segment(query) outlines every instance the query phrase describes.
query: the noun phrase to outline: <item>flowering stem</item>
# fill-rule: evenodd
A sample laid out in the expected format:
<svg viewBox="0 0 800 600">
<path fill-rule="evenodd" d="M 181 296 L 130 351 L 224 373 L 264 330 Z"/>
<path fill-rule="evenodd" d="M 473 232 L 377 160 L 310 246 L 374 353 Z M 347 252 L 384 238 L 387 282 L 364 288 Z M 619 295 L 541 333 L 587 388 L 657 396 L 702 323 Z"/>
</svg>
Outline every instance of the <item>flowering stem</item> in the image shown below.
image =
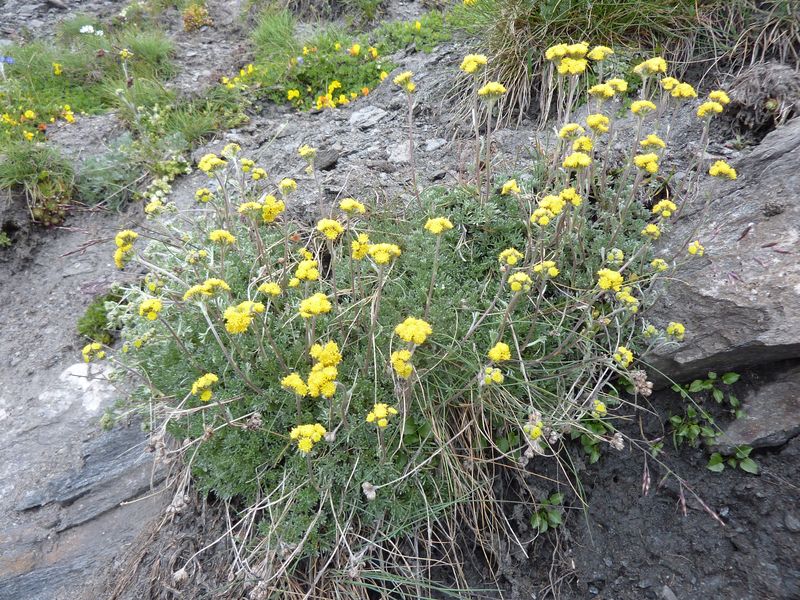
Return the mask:
<svg viewBox="0 0 800 600">
<path fill-rule="evenodd" d="M 488 201 L 491 187 L 492 174 L 491 155 L 492 114 L 493 102 L 489 101 L 487 105 L 487 123 L 486 140 L 485 161 L 484 159 L 486 173 L 485 200 Z M 484 197 L 481 197 L 481 204 L 484 200 Z"/>
<path fill-rule="evenodd" d="M 192 353 L 190 353 L 167 320 L 163 318 L 159 314 L 158 318 L 159 322 L 163 324 L 184 354 L 192 365 L 194 369 L 200 373 L 205 372 L 197 364 L 194 360 Z"/>
<path fill-rule="evenodd" d="M 386 459 L 386 450 L 384 440 L 384 436 L 382 428 L 379 426 L 377 426 L 377 430 L 379 446 L 380 456 L 380 465 L 383 465 Z"/>
<path fill-rule="evenodd" d="M 434 252 L 433 265 L 430 283 L 426 301 L 423 320 L 427 320 L 429 315 L 430 309 L 439 263 L 439 257 L 441 242 L 441 235 L 436 235 L 436 242 Z"/>
<path fill-rule="evenodd" d="M 502 318 L 495 337 L 491 345 L 493 345 L 502 339 L 503 334 L 510 315 L 516 307 L 522 295 L 522 291 L 516 292 L 512 299 L 509 303 L 505 312 Z"/>
<path fill-rule="evenodd" d="M 385 265 L 379 265 L 378 282 L 378 287 L 375 293 L 371 309 L 370 322 L 368 337 L 371 350 L 369 357 L 364 366 L 365 372 L 376 359 L 375 336 L 374 338 L 375 327 L 377 323 L 379 313 L 379 309 L 385 277 L 384 278 Z"/>
<path fill-rule="evenodd" d="M 479 112 L 478 81 L 477 75 L 473 79 L 473 104 L 472 113 L 473 125 L 475 133 L 475 173 L 476 189 L 480 191 L 481 187 L 481 165 L 480 156 L 481 152 L 480 135 Z"/>
<path fill-rule="evenodd" d="M 411 92 L 407 92 L 408 109 L 409 157 L 412 179 L 413 188 L 418 209 L 422 212 L 422 205 L 418 189 L 415 162 L 415 158 L 413 136 L 413 96 Z"/>
<path fill-rule="evenodd" d="M 309 480 L 317 491 L 317 492 L 321 492 L 319 485 L 315 477 L 312 463 L 310 453 L 305 453 L 306 465 L 307 467 Z"/>
<path fill-rule="evenodd" d="M 464 341 L 470 337 L 477 329 L 483 321 L 494 308 L 504 288 L 509 275 L 507 267 L 503 272 L 502 278 L 497 292 L 490 305 L 479 318 L 470 328 L 464 337 L 462 341 Z"/>
<path fill-rule="evenodd" d="M 232 357 L 225 346 L 212 322 L 204 305 L 201 305 L 201 310 L 205 318 L 214 337 L 228 362 L 233 369 L 242 379 L 245 384 L 253 391 L 259 394 L 263 394 L 265 392 L 252 383 L 241 370 Z"/>
</svg>

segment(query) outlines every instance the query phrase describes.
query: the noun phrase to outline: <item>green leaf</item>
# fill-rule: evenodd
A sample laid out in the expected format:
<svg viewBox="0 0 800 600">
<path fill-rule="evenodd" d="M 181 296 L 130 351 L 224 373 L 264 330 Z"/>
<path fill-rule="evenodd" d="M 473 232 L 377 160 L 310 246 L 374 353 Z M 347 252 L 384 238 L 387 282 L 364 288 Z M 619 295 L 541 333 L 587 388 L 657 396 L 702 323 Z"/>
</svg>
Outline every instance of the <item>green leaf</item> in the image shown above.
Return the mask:
<svg viewBox="0 0 800 600">
<path fill-rule="evenodd" d="M 714 388 L 712 392 L 713 397 L 714 399 L 717 403 L 721 403 L 723 401 L 724 397 L 724 393 L 720 389 L 716 388 Z"/>
<path fill-rule="evenodd" d="M 736 459 L 742 460 L 749 457 L 750 453 L 751 453 L 753 448 L 749 446 L 738 446 L 736 449 Z"/>
<path fill-rule="evenodd" d="M 735 384 L 740 378 L 740 374 L 733 372 L 729 372 L 722 375 L 722 380 L 725 384 L 730 385 Z"/>
<path fill-rule="evenodd" d="M 725 469 L 724 459 L 720 453 L 713 453 L 710 458 L 707 465 L 707 469 L 713 472 L 721 472 Z"/>
<path fill-rule="evenodd" d="M 749 458 L 745 458 L 744 460 L 740 461 L 739 466 L 744 471 L 755 475 L 759 473 L 759 467 L 757 463 L 753 459 Z"/>
<path fill-rule="evenodd" d="M 691 382 L 691 383 L 688 389 L 689 393 L 696 393 L 704 389 L 704 382 L 701 380 L 695 380 Z"/>
<path fill-rule="evenodd" d="M 717 377 L 717 373 L 715 372 L 708 372 L 708 379 L 711 380 L 715 380 Z"/>
<path fill-rule="evenodd" d="M 554 528 L 560 525 L 562 521 L 561 515 L 559 511 L 548 511 L 548 521 L 551 527 Z"/>
<path fill-rule="evenodd" d="M 554 506 L 559 506 L 563 503 L 564 495 L 561 493 L 556 493 L 552 495 L 551 495 L 549 499 L 548 500 L 549 504 L 553 505 Z"/>
</svg>

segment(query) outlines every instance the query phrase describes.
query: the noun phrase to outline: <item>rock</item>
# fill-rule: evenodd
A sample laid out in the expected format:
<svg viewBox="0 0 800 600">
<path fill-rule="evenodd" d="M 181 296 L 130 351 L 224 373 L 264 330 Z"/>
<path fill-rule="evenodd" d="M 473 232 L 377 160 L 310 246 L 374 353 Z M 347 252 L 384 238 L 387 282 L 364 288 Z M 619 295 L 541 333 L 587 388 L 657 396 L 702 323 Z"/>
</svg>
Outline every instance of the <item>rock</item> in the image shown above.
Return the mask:
<svg viewBox="0 0 800 600">
<path fill-rule="evenodd" d="M 410 158 L 409 145 L 408 141 L 403 141 L 387 148 L 389 162 L 397 164 L 410 162 Z"/>
<path fill-rule="evenodd" d="M 786 528 L 790 531 L 794 533 L 800 532 L 800 520 L 791 513 L 787 512 L 785 516 L 784 521 Z"/>
<path fill-rule="evenodd" d="M 765 202 L 773 199 L 792 198 L 800 186 L 800 119 L 795 119 L 770 133 L 748 156 L 733 164 L 740 177 L 734 181 L 705 178 L 696 197 L 685 206 L 680 219 L 658 247 L 658 255 L 666 258 L 687 256 L 686 245 L 696 238 L 706 246 L 705 257 L 694 257 L 679 269 L 648 316 L 659 326 L 674 321 L 684 322 L 687 332 L 686 341 L 676 347 L 659 350 L 648 358 L 655 369 L 680 382 L 712 370 L 732 370 L 800 356 L 800 261 L 798 255 L 800 236 L 800 202 L 787 202 L 782 212 L 764 211 Z"/>
<path fill-rule="evenodd" d="M 800 366 L 796 366 L 778 374 L 768 382 L 757 389 L 744 398 L 742 408 L 745 412 L 745 416 L 730 423 L 716 443 L 716 447 L 723 453 L 732 453 L 736 446 L 747 445 L 755 448 L 781 446 L 800 432 Z"/>
<path fill-rule="evenodd" d="M 352 113 L 349 120 L 350 125 L 358 128 L 364 130 L 374 126 L 385 117 L 388 113 L 384 110 L 376 106 L 368 106 Z"/>
<path fill-rule="evenodd" d="M 336 166 L 340 157 L 340 153 L 332 149 L 327 150 L 318 151 L 315 160 L 315 166 L 318 170 L 323 171 L 333 170 Z"/>
<path fill-rule="evenodd" d="M 664 585 L 661 591 L 661 598 L 664 600 L 678 600 L 678 599 L 674 592 L 666 585 Z"/>
<path fill-rule="evenodd" d="M 447 144 L 447 140 L 440 138 L 431 138 L 426 141 L 424 148 L 425 152 L 433 152 L 443 147 Z"/>
</svg>

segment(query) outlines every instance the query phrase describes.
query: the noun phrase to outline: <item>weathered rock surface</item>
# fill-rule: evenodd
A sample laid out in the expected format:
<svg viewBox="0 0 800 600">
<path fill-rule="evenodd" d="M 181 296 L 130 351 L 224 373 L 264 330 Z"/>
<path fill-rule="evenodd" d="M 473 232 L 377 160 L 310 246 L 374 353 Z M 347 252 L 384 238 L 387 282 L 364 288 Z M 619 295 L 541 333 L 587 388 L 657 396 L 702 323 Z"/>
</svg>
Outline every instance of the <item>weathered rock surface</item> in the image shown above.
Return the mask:
<svg viewBox="0 0 800 600">
<path fill-rule="evenodd" d="M 722 452 L 728 454 L 732 453 L 736 446 L 747 445 L 755 448 L 781 446 L 800 432 L 800 365 L 796 365 L 769 377 L 769 381 L 754 390 L 744 398 L 742 407 L 745 413 L 744 417 L 730 423 L 716 443 L 717 448 Z"/>
<path fill-rule="evenodd" d="M 800 185 L 800 119 L 795 119 L 771 133 L 748 155 L 733 164 L 740 176 L 733 182 L 707 179 L 696 198 L 688 204 L 658 253 L 666 259 L 687 257 L 686 248 L 690 241 L 699 239 L 706 248 L 704 257 L 694 257 L 680 267 L 649 317 L 660 326 L 672 320 L 684 322 L 687 330 L 686 342 L 650 357 L 655 368 L 674 380 L 683 381 L 709 370 L 732 370 L 800 356 L 800 204 L 794 200 Z"/>
</svg>

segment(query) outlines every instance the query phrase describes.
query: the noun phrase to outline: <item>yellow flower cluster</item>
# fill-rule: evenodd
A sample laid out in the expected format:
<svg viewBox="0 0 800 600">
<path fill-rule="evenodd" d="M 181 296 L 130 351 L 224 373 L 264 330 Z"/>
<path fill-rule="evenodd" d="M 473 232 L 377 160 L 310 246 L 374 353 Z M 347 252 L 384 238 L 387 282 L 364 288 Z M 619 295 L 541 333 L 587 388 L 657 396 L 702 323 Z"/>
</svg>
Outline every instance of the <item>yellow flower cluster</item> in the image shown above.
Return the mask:
<svg viewBox="0 0 800 600">
<path fill-rule="evenodd" d="M 615 94 L 615 89 L 610 85 L 606 83 L 602 83 L 591 86 L 588 90 L 588 94 L 599 100 L 603 100 L 612 98 Z"/>
<path fill-rule="evenodd" d="M 597 113 L 595 114 L 591 114 L 586 117 L 586 122 L 587 126 L 597 133 L 607 133 L 609 130 L 610 121 L 608 117 L 602 114 Z"/>
<path fill-rule="evenodd" d="M 390 417 L 399 413 L 395 408 L 383 403 L 376 403 L 366 417 L 366 422 L 371 423 L 375 423 L 380 428 L 384 428 L 388 426 L 389 418 Z"/>
<path fill-rule="evenodd" d="M 526 273 L 518 272 L 511 275 L 508 280 L 511 290 L 515 292 L 526 292 L 530 291 L 532 282 L 530 277 Z"/>
<path fill-rule="evenodd" d="M 668 265 L 664 259 L 656 258 L 651 261 L 650 265 L 655 271 L 662 272 L 668 270 Z"/>
<path fill-rule="evenodd" d="M 131 230 L 124 230 L 117 233 L 115 237 L 115 241 L 116 249 L 114 255 L 114 261 L 117 268 L 122 269 L 128 261 L 133 250 L 133 243 L 138 238 L 138 234 Z"/>
<path fill-rule="evenodd" d="M 534 210 L 530 220 L 533 223 L 541 226 L 545 226 L 556 216 L 561 213 L 568 202 L 575 207 L 579 207 L 583 200 L 573 187 L 565 189 L 557 195 L 545 195 L 538 203 L 538 208 Z"/>
<path fill-rule="evenodd" d="M 404 341 L 418 345 L 424 344 L 428 336 L 432 335 L 432 328 L 426 321 L 412 317 L 408 317 L 401 323 L 396 326 L 394 332 Z"/>
<path fill-rule="evenodd" d="M 613 355 L 613 359 L 621 366 L 626 369 L 633 361 L 633 354 L 627 347 L 623 346 L 619 346 L 616 351 Z"/>
<path fill-rule="evenodd" d="M 308 454 L 312 450 L 314 445 L 320 441 L 327 432 L 325 427 L 318 423 L 301 425 L 294 427 L 290 432 L 290 439 L 296 442 L 299 451 L 303 454 Z"/>
<path fill-rule="evenodd" d="M 562 166 L 567 169 L 574 170 L 579 170 L 590 166 L 592 161 L 590 156 L 582 152 L 573 152 L 564 159 Z"/>
<path fill-rule="evenodd" d="M 330 398 L 336 393 L 336 379 L 338 375 L 338 369 L 334 366 L 326 366 L 319 362 L 314 364 L 308 378 L 308 392 L 311 397 L 317 397 Z"/>
<path fill-rule="evenodd" d="M 265 308 L 262 303 L 247 300 L 235 306 L 226 308 L 223 314 L 226 330 L 232 334 L 239 334 L 243 333 L 247 330 L 256 314 L 264 313 Z"/>
<path fill-rule="evenodd" d="M 203 156 L 198 163 L 198 168 L 205 173 L 210 175 L 216 171 L 224 168 L 227 163 L 226 161 L 220 158 L 216 154 L 210 153 Z"/>
<path fill-rule="evenodd" d="M 589 59 L 597 62 L 602 61 L 614 54 L 614 50 L 606 46 L 598 45 L 593 48 L 587 55 Z"/>
<path fill-rule="evenodd" d="M 576 76 L 581 74 L 586 70 L 588 63 L 585 58 L 575 58 L 565 57 L 557 64 L 557 71 L 560 75 L 571 76 Z"/>
<path fill-rule="evenodd" d="M 377 264 L 382 265 L 387 264 L 401 255 L 401 250 L 396 244 L 384 243 L 379 243 L 377 244 L 370 244 L 367 251 L 369 255 Z"/>
<path fill-rule="evenodd" d="M 434 235 L 438 235 L 453 228 L 452 222 L 447 217 L 435 217 L 427 220 L 426 224 L 424 225 L 424 229 Z"/>
<path fill-rule="evenodd" d="M 353 213 L 364 214 L 366 211 L 364 204 L 360 202 L 353 198 L 345 198 L 340 202 L 339 207 L 343 211 L 349 214 Z"/>
<path fill-rule="evenodd" d="M 636 155 L 634 158 L 634 164 L 639 168 L 651 174 L 657 173 L 659 168 L 659 158 L 657 154 L 653 153 L 645 153 L 647 154 Z"/>
<path fill-rule="evenodd" d="M 504 183 L 501 189 L 501 195 L 519 194 L 521 191 L 515 179 L 511 179 Z"/>
<path fill-rule="evenodd" d="M 654 111 L 658 108 L 656 106 L 653 102 L 646 100 L 638 100 L 631 103 L 631 112 L 635 115 L 643 117 L 649 113 Z"/>
<path fill-rule="evenodd" d="M 264 199 L 262 207 L 262 218 L 265 223 L 272 223 L 285 211 L 285 204 L 282 200 L 278 200 L 274 195 L 267 195 Z"/>
<path fill-rule="evenodd" d="M 255 162 L 251 159 L 245 158 L 240 158 L 240 167 L 243 173 L 249 173 L 255 166 Z M 225 152 L 223 149 L 223 153 Z M 234 154 L 236 153 L 231 153 Z"/>
<path fill-rule="evenodd" d="M 500 362 L 507 361 L 511 359 L 511 353 L 510 348 L 507 344 L 502 342 L 498 342 L 490 349 L 488 353 L 488 357 L 491 361 L 496 362 Z"/>
<path fill-rule="evenodd" d="M 710 167 L 709 174 L 714 177 L 725 177 L 731 180 L 737 180 L 737 174 L 736 170 L 723 160 L 718 160 Z"/>
<path fill-rule="evenodd" d="M 576 123 L 568 123 L 561 127 L 558 133 L 558 136 L 563 139 L 571 139 L 578 136 L 583 134 L 585 130 L 580 124 Z"/>
<path fill-rule="evenodd" d="M 633 70 L 638 75 L 643 78 L 661 73 L 662 74 L 666 73 L 667 67 L 666 61 L 660 57 L 654 57 L 636 65 Z"/>
<path fill-rule="evenodd" d="M 191 286 L 183 295 L 183 300 L 186 301 L 191 299 L 196 296 L 212 296 L 217 290 L 230 291 L 230 287 L 224 280 L 216 278 L 206 279 L 204 283 Z"/>
<path fill-rule="evenodd" d="M 694 87 L 689 84 L 684 82 L 680 82 L 675 85 L 671 91 L 670 95 L 674 98 L 681 99 L 690 99 L 697 98 L 698 95 Z"/>
<path fill-rule="evenodd" d="M 699 106 L 696 113 L 699 118 L 704 118 L 707 116 L 711 117 L 722 112 L 723 108 L 722 104 L 715 101 L 706 101 Z"/>
<path fill-rule="evenodd" d="M 241 204 L 237 207 L 237 212 L 242 215 L 255 219 L 262 215 L 263 206 L 261 203 L 253 201 L 249 201 Z"/>
<path fill-rule="evenodd" d="M 499 256 L 499 263 L 505 264 L 509 266 L 513 266 L 517 264 L 524 256 L 522 253 L 514 248 L 509 248 L 502 251 Z"/>
<path fill-rule="evenodd" d="M 668 218 L 676 211 L 677 207 L 673 202 L 667 199 L 663 199 L 665 200 L 661 200 L 654 205 L 652 209 L 652 213 L 660 216 L 663 218 Z"/>
<path fill-rule="evenodd" d="M 324 366 L 336 366 L 341 362 L 342 358 L 338 345 L 333 341 L 328 341 L 324 346 L 316 342 L 310 349 L 310 354 L 313 358 Z"/>
<path fill-rule="evenodd" d="M 412 354 L 408 349 L 393 351 L 390 358 L 392 367 L 399 377 L 406 379 L 412 374 L 413 366 L 410 362 Z"/>
<path fill-rule="evenodd" d="M 666 147 L 666 143 L 657 135 L 652 133 L 647 135 L 644 139 L 639 142 L 640 146 L 645 149 L 650 148 L 660 148 L 662 149 Z"/>
<path fill-rule="evenodd" d="M 209 235 L 209 240 L 214 243 L 218 243 L 222 245 L 231 245 L 235 243 L 236 239 L 231 233 L 226 230 L 222 229 L 218 229 L 210 232 Z"/>
<path fill-rule="evenodd" d="M 186 261 L 189 264 L 194 265 L 208 257 L 208 252 L 205 250 L 200 250 L 198 251 L 192 251 L 187 254 Z"/>
<path fill-rule="evenodd" d="M 526 435 L 532 440 L 536 440 L 542 436 L 543 430 L 543 425 L 542 421 L 538 420 L 537 421 L 525 423 L 523 426 L 523 430 Z"/>
<path fill-rule="evenodd" d="M 556 277 L 560 272 L 556 265 L 555 261 L 547 260 L 535 264 L 532 269 L 533 273 L 543 276 Z"/>
<path fill-rule="evenodd" d="M 83 347 L 82 352 L 83 359 L 85 363 L 89 363 L 93 360 L 101 360 L 105 358 L 106 354 L 101 344 L 97 342 L 94 342 L 87 344 Z"/>
<path fill-rule="evenodd" d="M 332 308 L 332 306 L 326 295 L 320 292 L 318 292 L 300 302 L 299 311 L 300 316 L 307 319 L 330 312 Z"/>
<path fill-rule="evenodd" d="M 198 188 L 195 193 L 195 197 L 196 201 L 203 203 L 207 203 L 214 198 L 214 194 L 210 189 L 206 188 Z"/>
<path fill-rule="evenodd" d="M 294 372 L 281 379 L 281 386 L 285 389 L 292 392 L 301 397 L 305 397 L 308 393 L 308 388 L 302 377 L 298 373 Z"/>
<path fill-rule="evenodd" d="M 609 269 L 602 269 L 597 272 L 598 278 L 598 286 L 603 290 L 612 290 L 617 292 L 621 290 L 622 285 L 624 282 L 624 276 L 617 271 Z"/>
<path fill-rule="evenodd" d="M 653 240 L 657 240 L 661 235 L 661 231 L 658 225 L 650 223 L 645 226 L 640 233 L 644 236 L 649 238 Z"/>
<path fill-rule="evenodd" d="M 499 384 L 504 382 L 504 377 L 500 369 L 492 367 L 485 367 L 483 375 L 483 385 Z"/>
<path fill-rule="evenodd" d="M 324 218 L 319 221 L 316 227 L 317 231 L 321 232 L 326 238 L 333 241 L 337 239 L 344 231 L 343 226 L 336 220 Z"/>
<path fill-rule="evenodd" d="M 580 152 L 590 152 L 593 148 L 593 143 L 591 138 L 587 136 L 581 136 L 576 138 L 572 146 L 573 151 Z"/>
<path fill-rule="evenodd" d="M 705 249 L 703 245 L 697 240 L 695 240 L 689 244 L 688 249 L 688 254 L 699 256 L 703 256 Z"/>
<path fill-rule="evenodd" d="M 726 92 L 722 90 L 715 90 L 709 93 L 709 99 L 718 103 L 724 106 L 730 103 L 730 98 Z"/>
<path fill-rule="evenodd" d="M 614 88 L 616 92 L 621 93 L 625 93 L 628 89 L 628 83 L 626 80 L 619 78 L 613 78 L 606 81 L 606 83 Z"/>
<path fill-rule="evenodd" d="M 507 90 L 506 90 L 505 86 L 498 82 L 489 82 L 478 90 L 478 96 L 487 101 L 493 101 L 505 94 Z"/>
<path fill-rule="evenodd" d="M 414 76 L 412 71 L 404 71 L 397 75 L 393 80 L 394 83 L 409 93 L 413 93 L 416 89 L 416 84 L 410 79 Z"/>
<path fill-rule="evenodd" d="M 685 326 L 678 322 L 670 322 L 666 328 L 666 334 L 671 337 L 678 341 L 683 341 L 685 334 Z"/>
<path fill-rule="evenodd" d="M 278 187 L 282 195 L 286 196 L 296 191 L 297 189 L 297 183 L 294 179 L 288 178 L 284 178 L 279 182 Z"/>
<path fill-rule="evenodd" d="M 191 390 L 191 395 L 199 396 L 201 401 L 206 402 L 212 398 L 213 393 L 212 386 L 218 382 L 218 376 L 212 373 L 206 373 L 193 382 Z"/>
<path fill-rule="evenodd" d="M 606 261 L 610 264 L 615 265 L 621 265 L 624 261 L 625 256 L 623 250 L 616 248 L 612 248 L 608 253 L 606 257 Z"/>
<path fill-rule="evenodd" d="M 163 306 L 160 300 L 156 299 L 146 299 L 139 305 L 139 315 L 146 318 L 151 321 L 156 320 L 160 311 L 162 310 Z"/>
<path fill-rule="evenodd" d="M 361 260 L 367 256 L 371 245 L 367 234 L 362 233 L 357 236 L 357 239 L 351 242 L 351 257 L 355 260 Z"/>
<path fill-rule="evenodd" d="M 593 408 L 592 415 L 596 418 L 600 418 L 606 415 L 607 411 L 607 407 L 606 407 L 605 403 L 597 399 L 593 400 Z"/>
<path fill-rule="evenodd" d="M 259 167 L 255 167 L 251 173 L 251 177 L 254 181 L 258 181 L 262 179 L 267 179 L 267 174 L 264 168 Z"/>
<path fill-rule="evenodd" d="M 464 58 L 460 66 L 461 70 L 469 74 L 475 74 L 480 71 L 482 67 L 486 66 L 488 61 L 486 56 L 481 54 L 467 54 Z"/>
<path fill-rule="evenodd" d="M 260 285 L 257 289 L 261 292 L 267 295 L 275 297 L 280 295 L 282 292 L 281 288 L 279 284 L 275 282 L 265 282 Z"/>
<path fill-rule="evenodd" d="M 632 288 L 627 286 L 620 291 L 616 293 L 616 297 L 618 301 L 624 303 L 626 309 L 633 313 L 638 312 L 639 306 L 639 301 L 632 294 Z"/>
</svg>

